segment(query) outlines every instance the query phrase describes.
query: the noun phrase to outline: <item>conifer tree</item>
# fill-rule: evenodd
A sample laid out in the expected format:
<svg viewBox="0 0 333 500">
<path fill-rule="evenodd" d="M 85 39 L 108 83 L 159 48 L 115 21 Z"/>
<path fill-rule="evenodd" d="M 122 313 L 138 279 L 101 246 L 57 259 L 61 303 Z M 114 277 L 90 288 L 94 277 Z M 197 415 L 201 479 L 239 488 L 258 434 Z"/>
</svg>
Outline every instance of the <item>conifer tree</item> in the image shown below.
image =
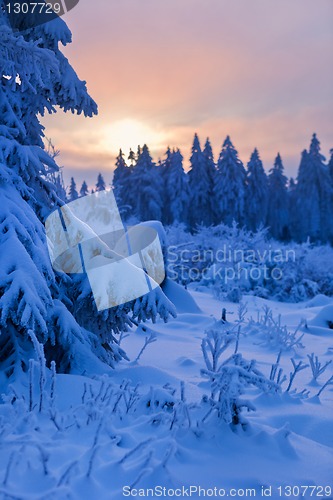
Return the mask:
<svg viewBox="0 0 333 500">
<path fill-rule="evenodd" d="M 103 177 L 101 173 L 98 174 L 97 182 L 95 188 L 96 186 L 96 191 L 98 192 L 102 191 L 106 189 L 106 185 Z"/>
<path fill-rule="evenodd" d="M 144 145 L 137 160 L 131 176 L 131 188 L 135 194 L 135 204 L 134 211 L 139 220 L 145 221 L 153 219 L 157 220 L 161 220 L 162 212 L 161 187 L 161 182 L 160 171 L 154 162 L 150 154 L 148 146 Z"/>
<path fill-rule="evenodd" d="M 247 175 L 247 183 L 245 195 L 245 219 L 247 227 L 252 231 L 258 230 L 260 226 L 264 226 L 267 220 L 268 198 L 268 183 L 266 174 L 257 149 L 255 149 L 251 156 L 248 166 Z"/>
<path fill-rule="evenodd" d="M 209 138 L 207 138 L 203 152 L 205 163 L 205 167 L 208 175 L 209 183 L 209 190 L 210 212 L 210 220 L 208 221 L 208 225 L 214 224 L 216 217 L 216 209 L 215 190 L 214 192 L 217 175 L 217 173 L 212 147 Z"/>
<path fill-rule="evenodd" d="M 289 217 L 289 204 L 287 184 L 288 180 L 284 173 L 284 168 L 280 154 L 278 154 L 275 160 L 273 168 L 270 171 L 268 178 L 269 199 L 268 206 L 268 210 L 267 225 L 269 226 L 271 235 L 276 239 L 288 239 L 289 233 L 288 227 Z"/>
<path fill-rule="evenodd" d="M 61 172 L 57 172 L 59 173 L 53 175 L 53 179 L 54 187 L 56 194 L 59 198 L 61 201 L 65 202 L 67 197 L 66 194 L 66 190 L 64 186 L 64 182 L 62 177 Z"/>
<path fill-rule="evenodd" d="M 124 154 L 120 148 L 119 154 L 116 159 L 116 168 L 114 172 L 113 182 L 113 186 L 114 192 L 118 206 L 122 214 L 126 216 L 130 211 L 132 207 L 133 203 L 133 196 L 135 196 L 131 189 L 131 181 L 130 177 L 132 172 L 132 167 L 128 167 L 124 158 Z"/>
<path fill-rule="evenodd" d="M 77 190 L 75 181 L 73 177 L 71 177 L 71 180 L 68 193 L 68 200 L 71 201 L 77 200 L 79 196 Z"/>
<path fill-rule="evenodd" d="M 84 180 L 81 186 L 80 191 L 80 197 L 83 197 L 88 195 L 89 193 L 88 187 L 86 181 Z"/>
<path fill-rule="evenodd" d="M 163 169 L 164 167 L 166 174 L 171 164 L 171 157 L 173 153 L 170 148 L 169 145 L 168 147 L 165 154 L 165 159 L 162 163 Z"/>
<path fill-rule="evenodd" d="M 71 41 L 71 34 L 61 18 L 21 33 L 12 31 L 7 22 L 3 10 L 0 10 L 0 60 L 1 72 L 0 91 L 0 245 L 1 260 L 0 281 L 0 361 L 2 370 L 8 377 L 27 370 L 28 361 L 34 354 L 29 332 L 33 331 L 40 342 L 44 344 L 48 360 L 57 359 L 59 371 L 75 367 L 75 351 L 84 341 L 84 335 L 67 306 L 69 302 L 63 288 L 64 276 L 55 276 L 51 266 L 46 244 L 44 228 L 42 223 L 52 210 L 63 203 L 57 195 L 54 185 L 48 181 L 48 174 L 59 171 L 55 161 L 43 148 L 43 129 L 38 117 L 48 111 L 53 111 L 55 106 L 90 116 L 97 112 L 97 107 L 87 93 L 85 83 L 81 82 L 58 47 L 60 43 L 64 45 Z"/>
<path fill-rule="evenodd" d="M 218 217 L 218 221 L 230 225 L 235 221 L 242 224 L 244 219 L 244 208 L 245 186 L 246 173 L 243 165 L 238 156 L 238 154 L 231 141 L 228 135 L 223 145 L 217 165 L 217 174 L 214 192 L 216 201 L 216 212 Z"/>
<path fill-rule="evenodd" d="M 48 363 L 52 360 L 56 361 L 58 371 L 73 371 L 81 373 L 86 370 L 94 371 L 94 353 L 110 364 L 126 356 L 113 336 L 131 322 L 129 314 L 154 318 L 158 313 L 165 319 L 172 310 L 169 302 L 160 290 L 132 303 L 100 313 L 94 309 L 90 290 L 85 278 L 54 272 L 51 266 L 43 223 L 50 213 L 63 204 L 49 179 L 49 174 L 58 170 L 55 160 L 45 151 L 43 141 L 43 128 L 38 119 L 47 111 L 54 112 L 56 106 L 66 111 L 91 116 L 97 113 L 97 106 L 87 93 L 85 82 L 80 81 L 73 69 L 60 50 L 60 46 L 71 42 L 71 34 L 63 20 L 59 18 L 21 33 L 12 31 L 3 12 L 0 8 L 0 63 L 1 73 L 0 88 L 0 251 L 1 258 L 0 277 L 0 364 L 3 374 L 9 377 L 28 370 L 28 360 L 34 356 L 31 331 L 43 345 Z"/>
<path fill-rule="evenodd" d="M 130 162 L 130 166 L 133 167 L 136 159 L 134 151 L 131 149 L 130 148 L 130 152 L 128 158 L 128 159 Z"/>
<path fill-rule="evenodd" d="M 166 195 L 169 214 L 170 212 L 170 219 L 169 223 L 181 222 L 186 223 L 188 219 L 189 197 L 188 178 L 183 169 L 183 157 L 179 149 L 170 154 L 170 164 L 166 182 Z"/>
<path fill-rule="evenodd" d="M 333 228 L 332 227 L 332 189 L 331 180 L 328 167 L 324 164 L 325 158 L 320 152 L 320 143 L 315 133 L 313 135 L 309 151 L 303 151 L 297 179 L 296 192 L 296 217 L 294 229 L 295 238 L 301 241 L 309 240 L 325 242 L 332 239 Z"/>
<path fill-rule="evenodd" d="M 188 174 L 189 178 L 189 190 L 190 194 L 189 209 L 189 221 L 192 228 L 200 224 L 209 225 L 212 219 L 210 193 L 209 195 L 210 185 L 210 178 L 206 166 L 205 158 L 202 152 L 198 136 L 195 133 L 190 161 L 191 168 Z"/>
<path fill-rule="evenodd" d="M 162 198 L 161 197 L 162 203 L 162 220 L 163 224 L 167 225 L 171 224 L 172 218 L 173 218 L 170 209 L 170 205 L 168 197 L 168 180 L 170 173 L 171 160 L 173 153 L 168 145 L 165 155 L 165 159 L 158 165 L 160 172 L 160 177 L 161 181 L 160 190 Z"/>
<path fill-rule="evenodd" d="M 331 179 L 332 187 L 333 185 L 333 149 L 330 149 L 330 159 L 328 164 L 328 168 Z"/>
</svg>

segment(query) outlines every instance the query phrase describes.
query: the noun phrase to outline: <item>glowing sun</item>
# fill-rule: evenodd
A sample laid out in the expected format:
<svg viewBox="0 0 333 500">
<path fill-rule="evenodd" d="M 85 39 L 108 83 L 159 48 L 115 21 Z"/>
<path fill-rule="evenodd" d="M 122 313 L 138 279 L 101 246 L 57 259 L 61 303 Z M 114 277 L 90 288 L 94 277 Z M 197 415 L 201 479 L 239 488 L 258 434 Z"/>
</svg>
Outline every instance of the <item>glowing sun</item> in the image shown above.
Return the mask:
<svg viewBox="0 0 333 500">
<path fill-rule="evenodd" d="M 137 146 L 147 144 L 150 149 L 160 148 L 164 141 L 164 134 L 156 130 L 141 122 L 134 119 L 123 119 L 105 127 L 103 130 L 101 143 L 102 143 L 103 148 L 114 154 L 117 154 L 120 148 L 127 153 L 131 148 L 136 151 Z"/>
</svg>

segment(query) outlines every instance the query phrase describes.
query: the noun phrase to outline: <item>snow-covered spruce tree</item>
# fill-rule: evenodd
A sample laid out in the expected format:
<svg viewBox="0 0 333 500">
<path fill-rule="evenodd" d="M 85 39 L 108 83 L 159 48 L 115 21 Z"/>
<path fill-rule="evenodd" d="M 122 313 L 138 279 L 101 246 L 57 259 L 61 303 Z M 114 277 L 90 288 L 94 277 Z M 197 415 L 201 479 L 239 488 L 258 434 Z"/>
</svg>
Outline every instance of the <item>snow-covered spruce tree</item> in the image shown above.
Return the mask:
<svg viewBox="0 0 333 500">
<path fill-rule="evenodd" d="M 0 55 L 1 73 L 0 96 L 0 249 L 1 257 L 0 280 L 0 356 L 1 372 L 8 377 L 26 368 L 33 347 L 29 339 L 29 330 L 33 330 L 45 347 L 62 354 L 63 365 L 69 366 L 74 356 L 74 344 L 84 342 L 84 336 L 62 300 L 64 294 L 61 290 L 62 278 L 54 275 L 48 254 L 42 221 L 61 200 L 57 196 L 53 184 L 47 180 L 50 172 L 59 170 L 56 163 L 46 152 L 42 140 L 44 130 L 37 117 L 46 111 L 53 112 L 55 104 L 65 110 L 91 115 L 96 112 L 96 106 L 87 93 L 85 83 L 80 81 L 58 47 L 59 42 L 65 45 L 71 41 L 71 34 L 62 20 L 58 19 L 20 34 L 12 31 L 2 10 L 0 10 Z"/>
<path fill-rule="evenodd" d="M 288 239 L 289 235 L 289 212 L 288 208 L 289 202 L 287 185 L 288 181 L 287 177 L 284 174 L 284 168 L 280 154 L 278 154 L 275 160 L 273 168 L 270 171 L 268 178 L 268 184 L 269 194 L 267 223 L 271 234 L 275 239 L 284 240 Z"/>
<path fill-rule="evenodd" d="M 244 215 L 244 208 L 245 186 L 246 172 L 236 150 L 231 141 L 228 135 L 222 148 L 217 165 L 217 171 L 216 182 L 214 190 L 216 205 L 217 222 L 226 224 L 231 226 L 234 221 L 243 225 Z"/>
<path fill-rule="evenodd" d="M 84 180 L 81 186 L 80 191 L 80 197 L 83 197 L 88 195 L 89 193 L 88 186 L 85 180 Z"/>
<path fill-rule="evenodd" d="M 171 158 L 173 153 L 168 145 L 165 155 L 165 160 L 161 161 L 159 167 L 160 171 L 161 183 L 162 207 L 162 223 L 165 225 L 170 225 L 172 222 L 172 215 L 170 209 L 167 188 L 168 179 L 170 172 Z"/>
<path fill-rule="evenodd" d="M 296 210 L 296 183 L 295 179 L 292 177 L 288 180 L 287 186 L 288 208 L 288 237 L 291 239 L 295 239 L 295 224 L 296 218 L 295 214 Z"/>
<path fill-rule="evenodd" d="M 209 139 L 207 137 L 203 153 L 205 164 L 206 171 L 208 175 L 209 183 L 209 189 L 210 211 L 210 218 L 209 225 L 213 224 L 216 219 L 216 207 L 214 189 L 217 173 L 212 147 Z"/>
<path fill-rule="evenodd" d="M 189 210 L 189 222 L 191 227 L 193 228 L 197 225 L 203 224 L 206 225 L 210 225 L 212 219 L 210 193 L 210 178 L 206 167 L 205 158 L 202 152 L 198 136 L 199 135 L 195 134 L 192 149 L 192 153 L 190 159 L 191 168 L 188 174 L 189 178 L 189 189 L 190 193 Z"/>
<path fill-rule="evenodd" d="M 61 201 L 65 202 L 67 197 L 63 179 L 61 171 L 57 172 L 52 175 L 54 187 L 56 194 Z"/>
<path fill-rule="evenodd" d="M 325 242 L 332 239 L 333 234 L 332 211 L 332 201 L 333 193 L 329 171 L 327 165 L 324 164 L 325 159 L 320 152 L 320 143 L 314 133 L 313 135 L 309 151 L 303 151 L 297 179 L 297 183 L 295 192 L 296 204 L 294 231 L 295 238 L 299 241 L 311 240 Z"/>
<path fill-rule="evenodd" d="M 266 224 L 268 204 L 268 185 L 267 176 L 265 172 L 257 149 L 255 149 L 251 156 L 248 166 L 247 175 L 247 181 L 245 195 L 245 223 L 249 230 L 256 231 L 261 226 Z"/>
<path fill-rule="evenodd" d="M 96 188 L 95 191 L 97 192 L 104 191 L 106 189 L 106 185 L 103 177 L 101 173 L 99 173 L 97 178 L 97 182 L 95 188 Z"/>
<path fill-rule="evenodd" d="M 70 185 L 68 191 L 68 201 L 73 201 L 77 199 L 78 199 L 79 196 L 77 190 L 76 183 L 73 177 L 71 177 Z"/>
<path fill-rule="evenodd" d="M 161 220 L 162 212 L 161 185 L 161 181 L 160 170 L 153 161 L 147 145 L 144 145 L 142 150 L 138 151 L 138 157 L 137 162 L 132 172 L 130 186 L 132 193 L 135 193 L 135 203 L 134 210 L 135 214 L 141 221 L 145 221 L 153 219 L 157 220 Z"/>
<path fill-rule="evenodd" d="M 333 149 L 331 149 L 330 152 L 330 159 L 328 164 L 328 168 L 331 179 L 331 183 L 333 187 Z"/>
<path fill-rule="evenodd" d="M 183 157 L 179 149 L 176 149 L 170 156 L 170 166 L 168 167 L 168 171 L 166 179 L 166 194 L 168 209 L 170 216 L 170 223 L 181 222 L 186 223 L 188 219 L 189 199 L 188 179 L 183 168 Z"/>
<path fill-rule="evenodd" d="M 119 154 L 116 159 L 116 167 L 114 172 L 113 181 L 113 188 L 118 207 L 122 215 L 126 217 L 130 212 L 132 208 L 133 202 L 132 196 L 135 194 L 130 191 L 130 178 L 132 171 L 132 167 L 128 167 L 124 158 L 124 154 L 120 148 Z"/>
<path fill-rule="evenodd" d="M 80 81 L 68 61 L 59 50 L 59 43 L 66 44 L 71 41 L 71 34 L 64 22 L 58 19 L 20 34 L 12 31 L 2 10 L 0 10 L 0 56 L 1 74 L 0 95 L 0 293 L 0 374 L 8 377 L 27 370 L 28 361 L 32 356 L 33 347 L 29 337 L 29 331 L 33 330 L 39 341 L 43 343 L 48 362 L 56 360 L 58 370 L 82 372 L 86 368 L 94 369 L 92 349 L 102 358 L 111 363 L 126 356 L 113 339 L 113 332 L 124 327 L 130 320 L 123 311 L 125 307 L 135 313 L 160 314 L 165 318 L 171 308 L 160 290 L 150 297 L 142 299 L 140 308 L 136 302 L 108 312 L 113 321 L 103 325 L 103 315 L 93 312 L 91 306 L 92 300 L 86 303 L 86 311 L 77 312 L 76 295 L 82 292 L 88 281 L 77 277 L 73 278 L 62 273 L 55 275 L 52 269 L 47 249 L 43 221 L 61 202 L 48 178 L 49 173 L 58 171 L 56 163 L 44 149 L 43 140 L 43 128 L 38 119 L 45 111 L 54 112 L 56 104 L 65 111 L 71 111 L 91 116 L 97 112 L 97 106 L 87 93 L 85 82 Z M 93 317 L 89 323 L 85 321 L 88 315 Z"/>
<path fill-rule="evenodd" d="M 130 162 L 130 167 L 133 167 L 135 163 L 136 160 L 135 153 L 130 147 L 130 151 L 129 154 L 128 159 Z"/>
<path fill-rule="evenodd" d="M 173 153 L 170 148 L 169 145 L 165 153 L 165 158 L 161 163 L 161 165 L 163 169 L 163 175 L 167 176 L 168 174 L 168 169 L 170 168 L 171 162 L 171 158 Z"/>
</svg>

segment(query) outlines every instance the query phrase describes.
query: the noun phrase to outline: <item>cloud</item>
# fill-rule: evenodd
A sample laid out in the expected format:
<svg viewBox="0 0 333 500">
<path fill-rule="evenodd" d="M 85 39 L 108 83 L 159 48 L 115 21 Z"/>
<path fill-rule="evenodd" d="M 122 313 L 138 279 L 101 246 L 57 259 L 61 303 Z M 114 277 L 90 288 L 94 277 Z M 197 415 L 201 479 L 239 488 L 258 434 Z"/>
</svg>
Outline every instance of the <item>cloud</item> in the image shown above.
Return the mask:
<svg viewBox="0 0 333 500">
<path fill-rule="evenodd" d="M 194 131 L 211 136 L 217 154 L 225 134 L 231 133 L 245 161 L 255 145 L 259 147 L 265 160 L 270 163 L 278 149 L 287 159 L 288 168 L 294 171 L 299 159 L 299 153 L 308 143 L 312 132 L 317 131 L 326 150 L 333 145 L 331 117 L 333 109 L 332 85 L 333 81 L 332 49 L 333 45 L 333 3 L 329 0 L 319 0 L 315 3 L 311 0 L 251 0 L 180 0 L 127 0 L 117 1 L 97 0 L 93 4 L 83 1 L 66 18 L 73 32 L 73 44 L 64 50 L 78 73 L 87 80 L 89 89 L 99 105 L 100 115 L 92 120 L 58 115 L 47 120 L 47 133 L 62 151 L 62 158 L 75 168 L 96 164 L 97 168 L 112 168 L 113 157 L 103 141 L 102 149 L 100 139 L 119 122 L 125 119 L 135 120 L 148 130 L 157 130 L 161 140 L 152 147 L 154 155 L 161 155 L 168 144 L 181 147 L 187 157 Z"/>
</svg>

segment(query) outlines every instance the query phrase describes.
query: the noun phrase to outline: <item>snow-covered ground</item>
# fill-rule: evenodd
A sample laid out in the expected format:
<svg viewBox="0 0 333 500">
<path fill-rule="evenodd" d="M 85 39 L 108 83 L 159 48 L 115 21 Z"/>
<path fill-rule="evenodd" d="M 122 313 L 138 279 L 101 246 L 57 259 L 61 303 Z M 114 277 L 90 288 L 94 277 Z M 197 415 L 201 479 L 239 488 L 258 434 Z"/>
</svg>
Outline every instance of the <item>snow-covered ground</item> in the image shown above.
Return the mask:
<svg viewBox="0 0 333 500">
<path fill-rule="evenodd" d="M 238 350 L 248 360 L 255 359 L 259 370 L 269 378 L 272 366 L 282 348 L 279 367 L 287 377 L 280 393 L 266 394 L 256 388 L 249 387 L 244 397 L 256 407 L 256 411 L 246 414 L 247 425 L 231 428 L 213 413 L 205 419 L 209 409 L 209 401 L 203 397 L 210 394 L 209 381 L 200 374 L 205 367 L 201 345 L 206 330 L 212 327 L 232 330 L 237 321 L 239 305 L 217 301 L 208 290 L 192 288 L 189 293 L 170 281 L 165 291 L 178 308 L 178 317 L 165 324 L 161 322 L 140 325 L 123 338 L 121 345 L 132 361 L 120 363 L 115 371 L 92 378 L 81 375 L 48 375 L 43 398 L 40 402 L 40 372 L 35 366 L 32 398 L 25 384 L 14 383 L 0 408 L 1 433 L 0 442 L 0 498 L 87 499 L 120 499 L 130 495 L 128 487 L 132 487 L 132 496 L 152 496 L 153 492 L 142 489 L 160 487 L 167 489 L 154 491 L 170 496 L 200 498 L 204 496 L 263 497 L 262 488 L 273 499 L 290 496 L 294 498 L 333 498 L 333 385 L 328 385 L 318 397 L 319 390 L 333 374 L 333 362 L 314 382 L 309 365 L 297 374 L 290 390 L 286 392 L 294 363 L 309 363 L 308 355 L 314 353 L 323 365 L 333 358 L 333 331 L 329 327 L 333 301 L 323 296 L 299 304 L 279 303 L 252 296 L 242 297 L 247 309 L 241 325 Z M 138 361 L 134 361 L 150 334 L 155 339 L 143 352 Z M 226 308 L 227 324 L 215 323 L 221 318 L 222 307 Z M 282 332 L 293 333 L 297 330 L 295 337 L 283 337 Z M 232 343 L 223 357 L 232 353 L 235 347 Z M 296 345 L 284 350 L 292 339 L 296 339 Z"/>
</svg>

